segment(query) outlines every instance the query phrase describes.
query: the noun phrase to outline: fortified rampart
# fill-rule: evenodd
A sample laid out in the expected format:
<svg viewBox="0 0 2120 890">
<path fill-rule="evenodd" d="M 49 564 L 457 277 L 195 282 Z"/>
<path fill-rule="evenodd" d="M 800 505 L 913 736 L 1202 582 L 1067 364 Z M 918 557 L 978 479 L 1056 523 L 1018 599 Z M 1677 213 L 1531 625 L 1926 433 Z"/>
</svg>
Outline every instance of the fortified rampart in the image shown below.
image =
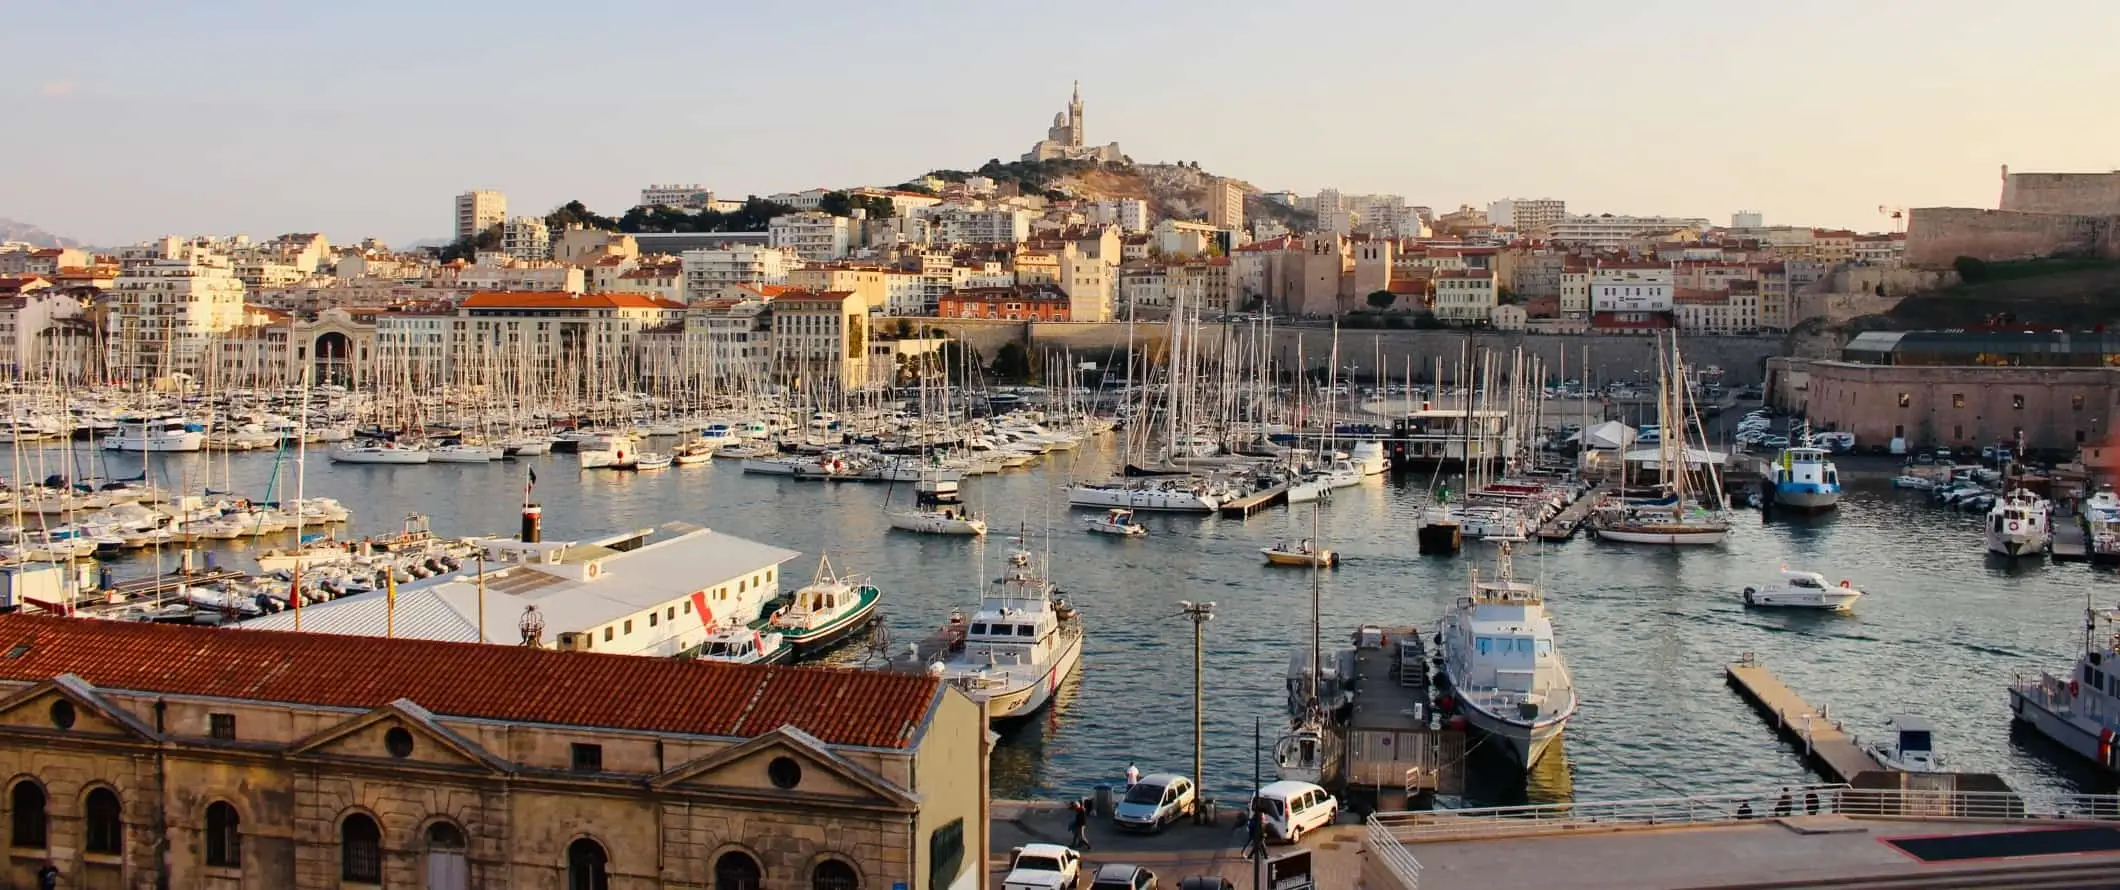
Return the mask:
<svg viewBox="0 0 2120 890">
<path fill-rule="evenodd" d="M 1949 267 L 1960 255 L 1990 261 L 2015 260 L 2063 254 L 2078 254 L 2120 259 L 2120 213 L 2105 216 L 1940 207 L 1914 209 L 1909 216 L 1906 253 L 1909 266 L 1935 268 Z"/>
<path fill-rule="evenodd" d="M 1821 317 L 1827 324 L 1838 325 L 1857 317 L 1887 313 L 1908 295 L 1950 286 L 1958 282 L 1957 273 L 1948 269 L 1921 269 L 1890 265 L 1847 264 L 1836 265 L 1826 277 L 1806 287 L 1795 296 L 1792 317 L 1798 321 Z"/>
<path fill-rule="evenodd" d="M 1340 366 L 1355 365 L 1361 378 L 1372 378 L 1380 362 L 1390 376 L 1404 376 L 1409 368 L 1418 380 L 1433 377 L 1437 359 L 1443 362 L 1446 376 L 1455 373 L 1461 355 L 1489 348 L 1500 355 L 1505 373 L 1507 356 L 1520 346 L 1528 356 L 1538 356 L 1553 373 L 1580 380 L 1586 359 L 1592 380 L 1653 379 L 1656 372 L 1655 337 L 1611 334 L 1561 335 L 1516 332 L 1364 329 L 1338 332 L 1338 357 Z M 990 359 L 1004 343 L 1021 343 L 1040 353 L 1064 349 L 1084 354 L 1123 348 L 1130 342 L 1145 346 L 1168 343 L 1168 328 L 1161 322 L 1126 323 L 1024 322 L 934 318 L 908 319 L 921 330 L 941 328 Z M 1681 343 L 1686 361 L 1695 368 L 1722 367 L 1730 384 L 1744 385 L 1762 382 L 1766 358 L 1781 354 L 1781 337 L 1691 337 Z M 1322 368 L 1333 356 L 1334 334 L 1330 328 L 1290 327 L 1276 329 L 1270 350 L 1274 359 L 1285 366 L 1295 366 L 1299 352 L 1305 367 Z M 1203 325 L 1203 353 L 1218 354 L 1225 339 L 1222 325 Z M 1242 326 L 1230 326 L 1230 338 L 1248 345 Z"/>
<path fill-rule="evenodd" d="M 1999 208 L 2006 211 L 2086 216 L 2120 216 L 2120 171 L 2101 173 L 2008 173 L 2005 167 L 2004 186 Z"/>
</svg>

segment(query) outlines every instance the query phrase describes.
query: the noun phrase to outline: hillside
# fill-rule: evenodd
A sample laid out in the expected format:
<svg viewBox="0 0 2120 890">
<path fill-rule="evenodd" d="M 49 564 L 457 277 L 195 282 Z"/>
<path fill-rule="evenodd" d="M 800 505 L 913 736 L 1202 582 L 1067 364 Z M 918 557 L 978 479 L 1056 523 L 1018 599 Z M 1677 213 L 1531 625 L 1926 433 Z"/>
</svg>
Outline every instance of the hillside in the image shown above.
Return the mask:
<svg viewBox="0 0 2120 890">
<path fill-rule="evenodd" d="M 972 175 L 982 175 L 1016 187 L 1021 193 L 1045 193 L 1052 197 L 1088 200 L 1139 199 L 1148 202 L 1151 214 L 1157 218 L 1206 219 L 1209 186 L 1220 177 L 1200 169 L 1196 164 L 1179 163 L 1169 164 L 1099 163 L 1088 161 L 1001 162 L 995 159 L 975 171 L 936 170 L 929 175 L 956 182 Z M 1260 189 L 1242 180 L 1233 180 L 1244 192 L 1247 218 L 1273 218 L 1295 227 L 1305 221 L 1295 210 L 1262 198 Z"/>
<path fill-rule="evenodd" d="M 82 244 L 75 240 L 59 236 L 35 225 L 0 217 L 0 242 L 15 241 L 25 242 L 42 247 L 78 247 Z"/>
<path fill-rule="evenodd" d="M 2081 330 L 2098 324 L 2120 329 L 2120 262 L 2097 260 L 2049 259 L 1988 264 L 1984 279 L 1906 297 L 1886 314 L 1855 319 L 1850 326 L 1862 329 L 1948 329 L 1983 323 L 1998 314 L 2008 314 L 2018 323 L 2059 325 Z"/>
</svg>

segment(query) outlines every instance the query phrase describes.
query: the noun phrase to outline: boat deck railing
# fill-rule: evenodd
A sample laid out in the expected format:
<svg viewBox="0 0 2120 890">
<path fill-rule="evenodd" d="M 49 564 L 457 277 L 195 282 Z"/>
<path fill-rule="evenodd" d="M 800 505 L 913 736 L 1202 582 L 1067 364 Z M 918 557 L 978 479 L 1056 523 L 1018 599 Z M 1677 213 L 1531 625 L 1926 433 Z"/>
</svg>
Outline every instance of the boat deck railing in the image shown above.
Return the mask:
<svg viewBox="0 0 2120 890">
<path fill-rule="evenodd" d="M 1944 789 L 1864 789 L 1838 784 L 1792 786 L 1720 794 L 1605 802 L 1582 802 L 1452 810 L 1375 813 L 1366 820 L 1365 835 L 1370 852 L 1409 890 L 1417 889 L 1421 866 L 1407 844 L 1656 827 L 1731 824 L 1752 820 L 1811 815 L 1835 815 L 1854 818 L 1993 821 L 2014 820 L 2120 822 L 2120 794 L 2065 794 L 2032 796 L 2010 791 L 1967 791 Z"/>
</svg>

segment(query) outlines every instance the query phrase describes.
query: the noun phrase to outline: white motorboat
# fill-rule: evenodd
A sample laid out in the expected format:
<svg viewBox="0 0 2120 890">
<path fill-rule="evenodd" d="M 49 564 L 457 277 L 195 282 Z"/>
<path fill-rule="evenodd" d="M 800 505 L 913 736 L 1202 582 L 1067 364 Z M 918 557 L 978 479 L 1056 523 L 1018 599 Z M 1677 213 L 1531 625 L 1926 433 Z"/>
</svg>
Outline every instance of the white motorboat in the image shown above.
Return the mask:
<svg viewBox="0 0 2120 890">
<path fill-rule="evenodd" d="M 513 437 L 502 442 L 503 454 L 523 457 L 544 455 L 551 452 L 554 444 L 551 436 L 525 436 Z"/>
<path fill-rule="evenodd" d="M 2081 519 L 2086 535 L 2089 560 L 2095 565 L 2120 565 L 2120 496 L 2109 486 L 2103 486 L 2082 504 Z"/>
<path fill-rule="evenodd" d="M 504 455 L 502 446 L 458 443 L 438 446 L 429 450 L 429 460 L 433 463 L 486 463 L 502 459 Z"/>
<path fill-rule="evenodd" d="M 203 450 L 207 437 L 203 431 L 189 429 L 182 419 L 174 416 L 159 416 L 146 418 L 124 418 L 119 420 L 116 431 L 102 440 L 104 450 L 134 452 L 194 452 Z"/>
<path fill-rule="evenodd" d="M 2051 532 L 2048 505 L 2044 499 L 2022 489 L 2015 489 L 1995 502 L 1988 514 L 1984 530 L 1985 544 L 1988 552 L 2012 558 L 2042 555 L 2051 545 Z"/>
<path fill-rule="evenodd" d="M 1005 573 L 984 592 L 979 609 L 970 617 L 962 650 L 940 661 L 938 674 L 986 707 L 991 721 L 1020 719 L 1036 713 L 1045 706 L 1078 666 L 1083 642 L 1083 628 L 1074 610 L 1058 598 L 1055 585 L 1036 571 L 1027 550 L 1011 551 Z"/>
<path fill-rule="evenodd" d="M 427 464 L 432 456 L 427 449 L 417 444 L 406 445 L 392 441 L 364 439 L 356 439 L 334 446 L 329 452 L 330 459 L 336 463 L 402 465 Z"/>
<path fill-rule="evenodd" d="M 1126 537 L 1146 535 L 1148 531 L 1146 527 L 1135 521 L 1133 511 L 1128 509 L 1111 509 L 1102 516 L 1085 519 L 1085 530 L 1091 533 Z"/>
<path fill-rule="evenodd" d="M 1934 490 L 1936 486 L 1936 481 L 1928 477 L 1908 474 L 1896 476 L 1891 480 L 1891 484 L 1897 488 L 1926 491 Z"/>
<path fill-rule="evenodd" d="M 1334 550 L 1315 547 L 1310 539 L 1305 539 L 1292 545 L 1284 541 L 1260 550 L 1267 565 L 1280 566 L 1331 567 L 1338 565 L 1338 554 Z"/>
<path fill-rule="evenodd" d="M 915 504 L 911 509 L 887 511 L 887 519 L 893 528 L 923 534 L 971 536 L 984 536 L 988 530 L 986 522 L 975 517 L 958 496 L 959 483 L 937 469 L 916 483 Z"/>
<path fill-rule="evenodd" d="M 1475 728 L 1507 746 L 1518 765 L 1527 770 L 1536 764 L 1563 732 L 1579 705 L 1568 669 L 1555 644 L 1554 634 L 1540 591 L 1531 584 L 1512 579 L 1509 542 L 1498 542 L 1498 573 L 1495 581 L 1482 581 L 1474 568 L 1469 595 L 1460 598 L 1443 620 L 1437 638 L 1453 705 Z"/>
<path fill-rule="evenodd" d="M 639 471 L 661 470 L 672 466 L 674 459 L 673 454 L 662 452 L 638 452 L 633 459 L 632 469 Z"/>
<path fill-rule="evenodd" d="M 1362 441 L 1354 444 L 1349 451 L 1351 461 L 1363 476 L 1384 474 L 1390 465 L 1382 443 L 1377 441 Z"/>
<path fill-rule="evenodd" d="M 697 651 L 696 657 L 702 660 L 741 664 L 777 664 L 792 660 L 794 650 L 777 631 L 759 630 L 740 624 L 726 624 L 710 632 Z"/>
<path fill-rule="evenodd" d="M 1849 581 L 1843 580 L 1836 586 L 1828 583 L 1824 576 L 1815 572 L 1791 570 L 1784 568 L 1776 582 L 1744 587 L 1742 595 L 1745 605 L 1754 607 L 1811 609 L 1833 611 L 1848 611 L 1863 595 L 1862 591 L 1852 587 Z"/>
<path fill-rule="evenodd" d="M 739 465 L 742 471 L 747 474 L 792 476 L 808 461 L 796 457 L 760 456 L 741 458 Z M 735 453 L 743 446 L 735 446 L 724 449 L 725 453 Z"/>
<path fill-rule="evenodd" d="M 1316 475 L 1294 482 L 1289 485 L 1286 497 L 1287 503 L 1296 504 L 1315 502 L 1328 494 L 1332 487 L 1323 475 Z"/>
<path fill-rule="evenodd" d="M 1866 743 L 1863 748 L 1888 769 L 1903 772 L 1940 772 L 1944 770 L 1943 759 L 1933 749 L 1934 726 L 1925 718 L 1908 715 L 1892 717 L 1888 725 L 1891 735 L 1887 741 Z"/>
<path fill-rule="evenodd" d="M 2041 671 L 2037 676 L 2020 674 L 2013 679 L 2009 695 L 2013 721 L 2025 725 L 2085 758 L 2107 775 L 2120 774 L 2120 629 L 2120 610 L 2086 609 L 2084 629 L 2085 652 L 2072 670 L 2059 676 Z"/>
<path fill-rule="evenodd" d="M 577 440 L 577 455 L 583 469 L 630 469 L 635 466 L 640 452 L 631 437 L 620 434 L 606 434 Z"/>
</svg>

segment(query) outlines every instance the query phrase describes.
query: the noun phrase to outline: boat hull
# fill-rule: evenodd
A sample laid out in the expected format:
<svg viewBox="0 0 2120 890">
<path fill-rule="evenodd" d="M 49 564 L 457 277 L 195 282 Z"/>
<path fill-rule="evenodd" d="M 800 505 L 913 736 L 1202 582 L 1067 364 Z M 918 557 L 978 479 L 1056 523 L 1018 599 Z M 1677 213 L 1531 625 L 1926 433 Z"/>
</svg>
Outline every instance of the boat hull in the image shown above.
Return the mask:
<svg viewBox="0 0 2120 890">
<path fill-rule="evenodd" d="M 206 437 L 204 433 L 196 432 L 153 434 L 142 436 L 112 435 L 101 440 L 104 450 L 124 452 L 147 453 L 196 452 L 204 448 Z"/>
<path fill-rule="evenodd" d="M 871 596 L 855 609 L 841 616 L 829 625 L 810 629 L 776 628 L 793 652 L 796 659 L 809 658 L 831 650 L 845 642 L 853 635 L 875 623 L 880 596 Z"/>
<path fill-rule="evenodd" d="M 1276 566 L 1325 567 L 1335 566 L 1338 561 L 1336 552 L 1327 550 L 1310 553 L 1295 553 L 1265 549 L 1261 549 L 1267 564 Z"/>
<path fill-rule="evenodd" d="M 338 463 L 384 465 L 410 465 L 425 464 L 429 462 L 431 455 L 423 450 L 406 449 L 384 450 L 354 449 L 341 449 L 330 452 L 330 460 Z"/>
<path fill-rule="evenodd" d="M 1058 652 L 1047 672 L 1036 680 L 986 696 L 989 723 L 1002 723 L 1022 720 L 1040 713 L 1056 696 L 1058 689 L 1068 680 L 1079 664 L 1083 637 L 1077 634 Z M 972 696 L 976 701 L 981 695 L 975 691 Z"/>
<path fill-rule="evenodd" d="M 977 519 L 947 518 L 930 513 L 912 512 L 893 512 L 887 515 L 892 528 L 910 532 L 935 535 L 982 536 L 987 532 L 986 522 Z"/>
<path fill-rule="evenodd" d="M 1841 493 L 1837 490 L 1799 489 L 1780 488 L 1775 491 L 1774 498 L 1775 506 L 1789 508 L 1801 511 L 1821 512 L 1835 509 L 1840 499 Z"/>
<path fill-rule="evenodd" d="M 1674 546 L 1719 545 L 1727 539 L 1728 531 L 1722 529 L 1678 530 L 1630 529 L 1597 528 L 1596 533 L 1600 538 L 1617 542 Z"/>
<path fill-rule="evenodd" d="M 1212 496 L 1186 491 L 1172 491 L 1115 487 L 1080 486 L 1069 491 L 1069 506 L 1100 509 L 1121 508 L 1143 511 L 1213 513 L 1219 506 L 1219 501 Z"/>
<path fill-rule="evenodd" d="M 1744 604 L 1749 607 L 1803 609 L 1840 612 L 1850 610 L 1863 594 L 1859 591 L 1848 588 L 1829 588 L 1824 590 L 1764 588 L 1748 588 L 1743 591 Z"/>
<path fill-rule="evenodd" d="M 2120 766 L 2100 758 L 2100 731 L 2074 721 L 2050 707 L 2044 695 L 2034 694 L 2022 685 L 2010 688 L 2010 705 L 2014 721 L 2025 725 L 2082 757 L 2108 774 L 2120 774 Z"/>
<path fill-rule="evenodd" d="M 1502 744 L 1511 761 L 1527 772 L 1537 765 L 1564 733 L 1566 719 L 1539 724 L 1530 724 L 1506 719 L 1461 702 L 1458 711 L 1472 727 L 1493 741 Z"/>
</svg>

